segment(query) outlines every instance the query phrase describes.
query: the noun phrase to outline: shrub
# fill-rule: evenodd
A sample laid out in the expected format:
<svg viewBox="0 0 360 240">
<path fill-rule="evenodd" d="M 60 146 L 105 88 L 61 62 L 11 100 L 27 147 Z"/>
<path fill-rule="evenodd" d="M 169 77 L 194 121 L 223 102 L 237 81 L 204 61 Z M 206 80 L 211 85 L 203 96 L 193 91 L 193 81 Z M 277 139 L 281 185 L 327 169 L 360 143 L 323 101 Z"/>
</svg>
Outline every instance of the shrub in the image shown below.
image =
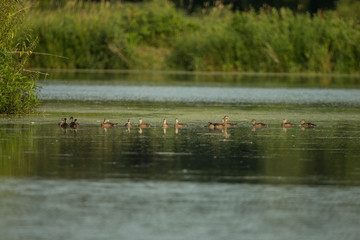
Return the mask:
<svg viewBox="0 0 360 240">
<path fill-rule="evenodd" d="M 60 6 L 46 10 L 42 8 L 33 10 L 28 21 L 34 28 L 34 32 L 40 36 L 37 51 L 67 57 L 36 56 L 32 59 L 31 66 L 45 68 L 76 68 L 166 70 L 172 69 L 197 71 L 280 72 L 360 73 L 360 28 L 355 18 L 343 19 L 334 11 L 321 11 L 312 15 L 308 13 L 295 13 L 286 8 L 277 9 L 269 7 L 262 8 L 258 11 L 251 9 L 245 12 L 233 12 L 219 1 L 214 7 L 206 7 L 190 15 L 186 15 L 166 0 L 155 0 L 139 3 L 106 2 L 66 1 L 64 8 Z"/>
<path fill-rule="evenodd" d="M 236 71 L 259 72 L 319 72 L 326 73 L 330 72 L 353 73 L 360 73 L 360 45 L 356 44 L 360 39 L 360 32 L 356 21 L 340 19 L 334 11 L 320 12 L 312 17 L 308 14 L 296 14 L 288 9 L 263 8 L 258 12 L 251 10 L 247 12 L 235 12 L 228 21 L 223 19 L 204 25 L 197 33 L 184 35 L 177 40 L 173 51 L 169 58 L 170 65 L 181 69 L 207 71 Z"/>
<path fill-rule="evenodd" d="M 32 41 L 28 35 L 25 40 L 20 44 L 15 44 L 14 37 L 17 29 L 22 20 L 23 14 L 22 1 L 16 0 L 0 1 L 0 21 L 2 24 L 0 27 L 0 113 L 10 114 L 31 112 L 35 108 L 38 103 L 37 92 L 37 87 L 35 83 L 36 78 L 36 74 L 25 74 L 23 68 L 32 50 L 35 46 L 36 41 Z"/>
</svg>

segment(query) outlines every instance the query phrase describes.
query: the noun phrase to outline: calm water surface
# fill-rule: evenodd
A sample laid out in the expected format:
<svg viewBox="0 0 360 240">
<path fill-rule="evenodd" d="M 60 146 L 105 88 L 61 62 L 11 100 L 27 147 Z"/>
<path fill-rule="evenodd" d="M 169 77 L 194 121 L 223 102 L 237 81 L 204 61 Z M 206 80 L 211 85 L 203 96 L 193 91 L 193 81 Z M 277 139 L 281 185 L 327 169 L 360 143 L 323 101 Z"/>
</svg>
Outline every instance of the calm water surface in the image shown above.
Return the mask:
<svg viewBox="0 0 360 240">
<path fill-rule="evenodd" d="M 19 117 L 2 116 L 0 120 L 0 230 L 3 239 L 357 239 L 359 235 L 360 193 L 360 124 L 359 117 L 360 97 L 357 80 L 352 79 L 344 87 L 335 79 L 317 81 L 298 79 L 285 81 L 273 79 L 273 85 L 262 79 L 226 79 L 220 84 L 216 76 L 201 76 L 215 79 L 206 82 L 191 75 L 148 76 L 134 75 L 101 75 L 88 73 L 77 77 L 44 82 L 41 96 L 44 100 L 37 114 Z M 203 126 L 208 122 L 219 122 L 224 115 L 230 115 L 230 121 L 238 124 L 236 128 L 224 130 L 209 130 Z M 303 129 L 299 126 L 284 130 L 279 124 L 284 117 L 297 124 L 303 118 L 318 124 L 315 128 Z M 72 116 L 79 119 L 80 127 L 77 131 L 61 129 L 57 124 L 60 118 Z M 150 129 L 124 128 L 123 124 L 130 118 L 135 124 L 139 116 L 154 126 Z M 160 127 L 164 117 L 172 124 L 175 117 L 189 124 L 188 128 L 176 130 L 172 127 L 165 130 Z M 118 127 L 105 130 L 99 126 L 104 117 L 120 123 Z M 270 125 L 267 129 L 253 129 L 249 123 L 253 117 Z"/>
</svg>

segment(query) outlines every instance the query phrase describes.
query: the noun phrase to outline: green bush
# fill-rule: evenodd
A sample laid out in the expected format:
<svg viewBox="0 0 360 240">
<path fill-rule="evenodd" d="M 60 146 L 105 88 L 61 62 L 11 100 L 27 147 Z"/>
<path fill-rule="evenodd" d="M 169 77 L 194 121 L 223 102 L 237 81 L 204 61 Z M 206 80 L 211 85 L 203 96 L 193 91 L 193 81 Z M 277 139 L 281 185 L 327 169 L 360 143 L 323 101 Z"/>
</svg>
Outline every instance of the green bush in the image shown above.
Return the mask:
<svg viewBox="0 0 360 240">
<path fill-rule="evenodd" d="M 187 27 L 180 14 L 178 14 L 173 5 L 164 0 L 140 4 L 139 5 L 102 2 L 98 3 L 89 3 L 77 1 L 70 1 L 62 8 L 46 10 L 41 9 L 33 10 L 28 20 L 33 30 L 40 37 L 37 52 L 49 53 L 49 56 L 35 56 L 31 66 L 47 68 L 87 68 L 110 69 L 119 68 L 123 69 L 136 68 L 139 62 L 135 50 L 140 46 L 159 48 L 169 47 L 177 36 Z M 50 56 L 57 55 L 58 57 Z"/>
<path fill-rule="evenodd" d="M 140 3 L 103 2 L 95 3 L 79 1 L 67 1 L 64 7 L 57 7 L 46 10 L 42 8 L 32 10 L 27 22 L 33 26 L 34 33 L 39 35 L 38 52 L 49 53 L 51 56 L 35 56 L 31 63 L 31 67 L 52 68 L 78 68 L 167 70 L 172 69 L 196 71 L 281 72 L 360 73 L 360 30 L 356 18 L 343 18 L 333 11 L 320 12 L 313 15 L 306 13 L 295 13 L 286 8 L 277 9 L 265 7 L 257 11 L 251 9 L 246 12 L 233 12 L 219 1 L 216 6 L 202 9 L 199 12 L 187 15 L 166 0 L 154 0 Z"/>
<path fill-rule="evenodd" d="M 2 24 L 0 27 L 0 113 L 10 114 L 31 112 L 35 108 L 38 103 L 37 92 L 37 87 L 35 83 L 36 78 L 36 74 L 25 74 L 23 67 L 31 53 L 31 51 L 35 46 L 36 41 L 32 41 L 27 35 L 26 39 L 19 44 L 15 44 L 14 37 L 17 29 L 22 20 L 23 14 L 22 1 L 16 0 L 10 0 L 6 1 L 0 1 L 0 21 Z"/>
<path fill-rule="evenodd" d="M 224 22 L 214 23 L 222 26 L 221 28 L 205 25 L 197 33 L 185 35 L 178 39 L 170 58 L 172 66 L 182 69 L 204 71 L 212 70 L 217 71 L 277 72 L 319 72 L 326 73 L 330 72 L 353 73 L 360 73 L 360 45 L 356 44 L 360 39 L 360 32 L 356 22 L 339 18 L 336 13 L 331 11 L 311 16 L 307 14 L 295 14 L 288 9 L 278 9 L 268 8 L 257 12 L 253 10 L 246 12 L 235 12 L 224 27 Z"/>
</svg>

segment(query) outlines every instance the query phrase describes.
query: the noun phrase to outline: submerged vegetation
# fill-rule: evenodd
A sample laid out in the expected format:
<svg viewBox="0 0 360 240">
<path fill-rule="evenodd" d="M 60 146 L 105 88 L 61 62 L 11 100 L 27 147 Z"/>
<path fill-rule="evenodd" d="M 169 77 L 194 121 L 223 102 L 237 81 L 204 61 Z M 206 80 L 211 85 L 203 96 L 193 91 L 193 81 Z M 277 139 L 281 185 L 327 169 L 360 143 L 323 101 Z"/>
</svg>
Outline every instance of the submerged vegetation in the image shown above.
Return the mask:
<svg viewBox="0 0 360 240">
<path fill-rule="evenodd" d="M 95 3 L 76 1 L 69 1 L 63 6 L 53 9 L 33 8 L 26 21 L 32 26 L 33 32 L 39 36 L 39 43 L 37 51 L 66 57 L 69 59 L 47 56 L 34 56 L 31 66 L 45 68 L 81 68 L 163 70 L 219 71 L 262 72 L 305 72 L 338 73 L 360 73 L 360 28 L 356 18 L 342 18 L 336 11 L 321 11 L 315 14 L 296 13 L 286 8 L 277 9 L 265 7 L 257 11 L 251 9 L 247 11 L 233 11 L 220 3 L 213 7 L 207 7 L 195 13 L 190 14 L 184 13 L 166 0 L 156 0 L 148 2 L 137 3 L 105 2 Z"/>
<path fill-rule="evenodd" d="M 37 87 L 35 83 L 36 78 L 36 74 L 30 73 L 24 71 L 24 66 L 32 52 L 32 49 L 35 47 L 36 41 L 31 40 L 30 36 L 26 35 L 23 41 L 19 42 L 14 40 L 15 33 L 22 21 L 24 12 L 22 5 L 22 1 L 16 0 L 8 0 L 6 1 L 0 1 L 0 20 L 1 24 L 0 29 L 0 113 L 12 114 L 15 113 L 24 113 L 31 112 L 38 103 L 37 94 Z"/>
</svg>

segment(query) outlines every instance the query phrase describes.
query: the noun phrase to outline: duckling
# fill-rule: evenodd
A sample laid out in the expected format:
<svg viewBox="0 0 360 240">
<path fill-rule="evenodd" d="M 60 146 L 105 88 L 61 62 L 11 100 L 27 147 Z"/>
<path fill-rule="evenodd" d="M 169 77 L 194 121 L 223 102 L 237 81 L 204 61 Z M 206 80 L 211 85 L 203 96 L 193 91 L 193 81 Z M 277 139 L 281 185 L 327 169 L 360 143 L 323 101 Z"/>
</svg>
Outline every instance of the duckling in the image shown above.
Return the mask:
<svg viewBox="0 0 360 240">
<path fill-rule="evenodd" d="M 62 121 L 57 124 L 62 128 L 67 128 L 68 127 L 68 123 L 66 121 L 67 119 L 66 118 L 62 118 L 61 120 Z"/>
<path fill-rule="evenodd" d="M 235 123 L 226 123 L 226 127 L 234 127 L 238 124 Z M 224 116 L 223 120 L 224 119 L 226 118 L 228 120 L 231 118 L 228 116 Z"/>
<path fill-rule="evenodd" d="M 171 126 L 170 125 L 166 123 L 166 119 L 163 119 L 163 123 L 162 126 L 163 128 L 167 128 Z"/>
<path fill-rule="evenodd" d="M 110 123 L 109 120 L 103 119 L 105 120 L 101 123 L 101 127 L 105 128 L 114 127 L 119 123 Z"/>
<path fill-rule="evenodd" d="M 74 119 L 71 115 L 70 120 L 71 121 L 69 125 L 71 129 L 72 128 L 73 129 L 78 128 L 79 124 L 78 125 L 77 120 L 76 118 L 74 122 Z"/>
<path fill-rule="evenodd" d="M 214 124 L 215 129 L 222 129 L 227 127 L 227 122 L 228 118 L 224 117 L 222 120 L 222 123 L 221 124 L 217 123 Z"/>
<path fill-rule="evenodd" d="M 130 120 L 129 118 L 128 121 L 124 126 L 128 128 L 132 127 L 132 123 L 131 125 Z"/>
<path fill-rule="evenodd" d="M 141 128 L 146 128 L 151 127 L 151 125 L 146 123 L 142 123 L 142 119 L 140 117 L 138 127 Z"/>
<path fill-rule="evenodd" d="M 210 129 L 215 129 L 213 128 L 219 129 L 223 129 L 221 128 L 227 127 L 226 122 L 227 121 L 229 117 L 228 116 L 224 116 L 223 120 L 222 118 L 222 123 L 214 123 L 210 122 L 204 127 L 208 127 Z"/>
<path fill-rule="evenodd" d="M 176 117 L 174 127 L 179 128 L 187 127 L 188 125 L 187 124 L 179 123 L 178 117 L 177 119 Z"/>
<path fill-rule="evenodd" d="M 293 123 L 287 122 L 287 119 L 283 119 L 281 126 L 284 127 L 293 127 L 296 125 Z"/>
<path fill-rule="evenodd" d="M 312 127 L 317 126 L 315 124 L 308 122 L 307 123 L 304 119 L 302 120 L 301 121 L 301 126 L 304 127 Z"/>
<path fill-rule="evenodd" d="M 79 126 L 78 120 L 76 119 L 70 123 L 70 128 L 75 129 L 77 129 Z"/>
<path fill-rule="evenodd" d="M 252 123 L 254 127 L 259 127 L 257 128 L 262 127 L 268 127 L 268 125 L 264 123 L 257 123 L 255 119 L 254 120 L 253 118 Z"/>
</svg>

